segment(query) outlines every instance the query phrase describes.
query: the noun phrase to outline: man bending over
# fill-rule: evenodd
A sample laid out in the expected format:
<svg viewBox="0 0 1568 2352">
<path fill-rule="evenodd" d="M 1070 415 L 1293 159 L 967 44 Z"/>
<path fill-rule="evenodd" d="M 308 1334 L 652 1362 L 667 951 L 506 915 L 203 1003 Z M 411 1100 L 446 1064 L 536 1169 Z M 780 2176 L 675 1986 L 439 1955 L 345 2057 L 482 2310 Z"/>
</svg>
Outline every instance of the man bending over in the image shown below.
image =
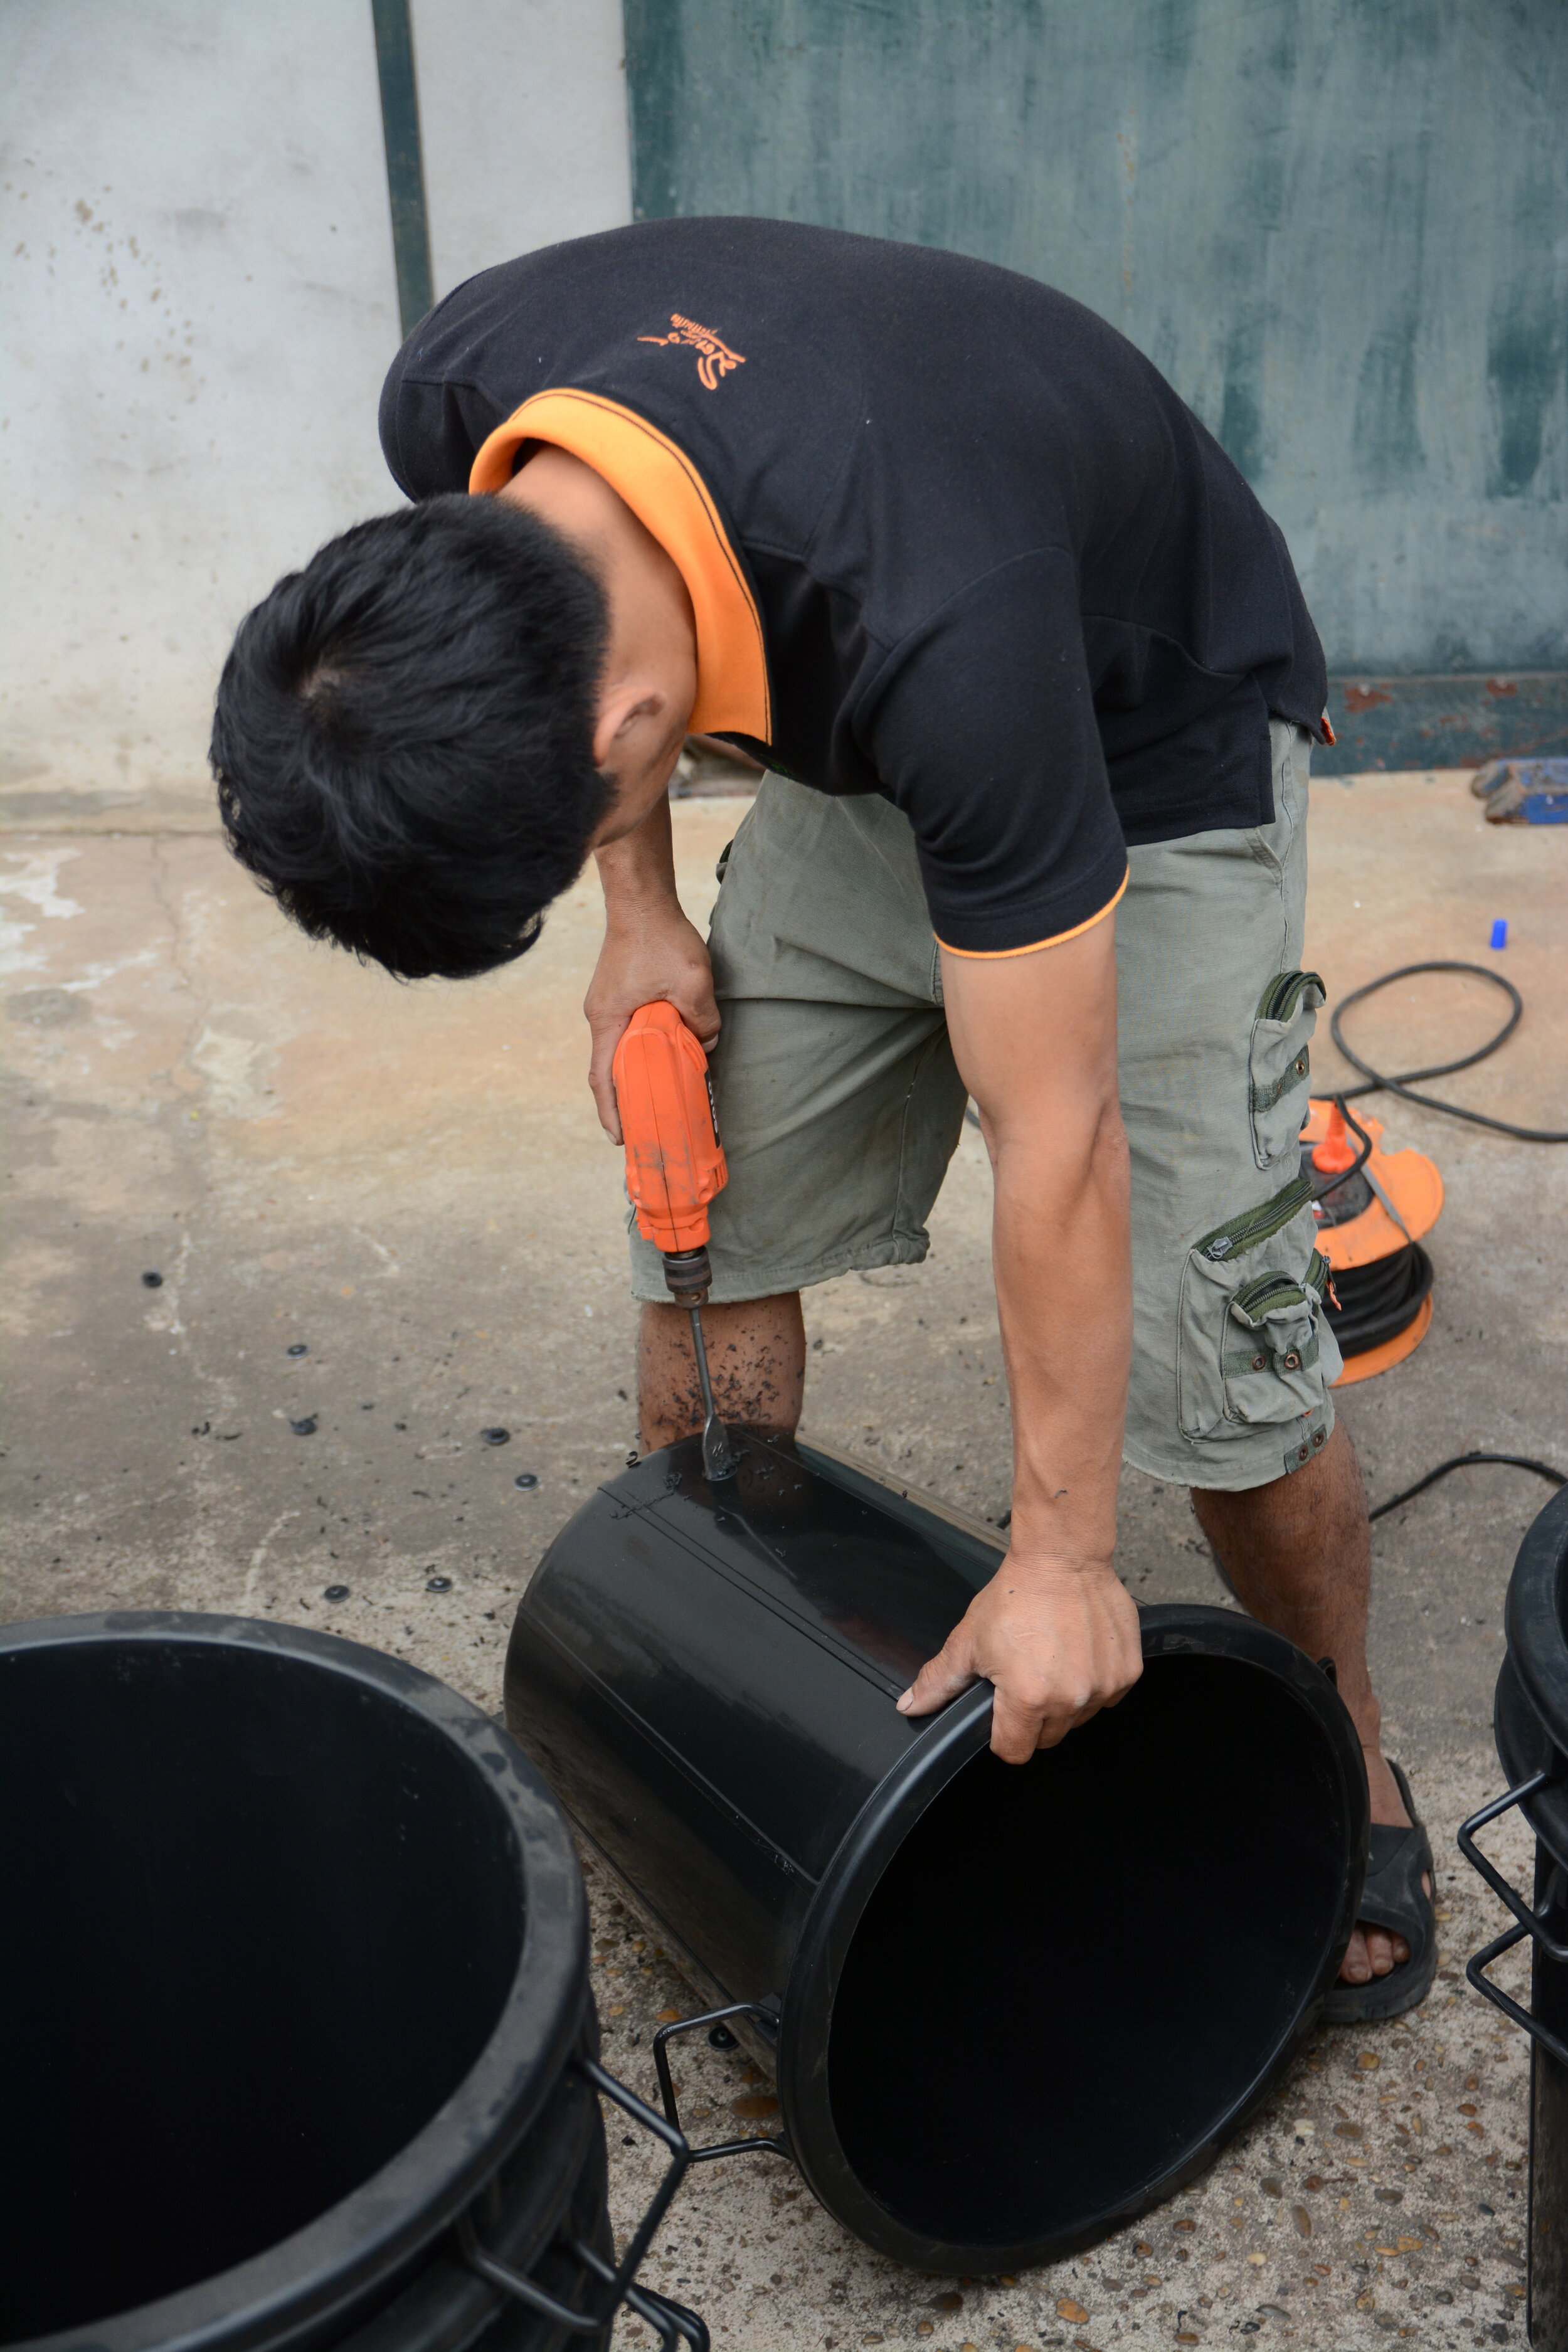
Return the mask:
<svg viewBox="0 0 1568 2352">
<path fill-rule="evenodd" d="M 710 1049 L 731 1175 L 712 1212 L 710 1340 L 725 1418 L 793 1433 L 805 1378 L 801 1288 L 852 1269 L 912 1262 L 973 1095 L 994 1171 L 994 1276 L 1016 1443 L 1008 1556 L 900 1705 L 923 1716 L 983 1676 L 994 1685 L 993 1748 L 1019 1762 L 1124 1695 L 1141 1670 L 1138 1616 L 1113 1568 L 1118 1463 L 1185 1485 L 1224 1573 L 1247 1610 L 1336 1667 L 1368 1764 L 1374 1864 L 1330 2015 L 1388 2017 L 1423 1997 L 1436 1964 L 1427 1845 L 1381 1747 L 1364 1649 L 1370 1543 L 1362 1480 L 1328 1391 L 1339 1369 L 1299 1146 L 1318 982 L 1302 970 L 1308 763 L 1323 723 L 1324 663 L 1281 537 L 1215 443 L 1133 346 L 1079 305 L 1018 275 L 929 250 L 764 221 L 671 220 L 569 243 L 482 273 L 443 301 L 404 346 L 382 395 L 382 443 L 410 507 L 336 539 L 247 618 L 224 674 L 213 747 L 223 812 L 236 851 L 301 925 L 409 977 L 477 974 L 521 953 L 591 851 L 604 880 L 606 938 L 587 1001 L 598 1116 L 617 1135 L 610 1060 L 632 1011 L 668 999 Z M 678 906 L 666 786 L 689 730 L 725 735 L 769 770 L 736 838 L 706 943 Z M 690 1349 L 653 1249 L 633 1235 L 644 1444 L 667 1444 L 700 1423 Z"/>
</svg>

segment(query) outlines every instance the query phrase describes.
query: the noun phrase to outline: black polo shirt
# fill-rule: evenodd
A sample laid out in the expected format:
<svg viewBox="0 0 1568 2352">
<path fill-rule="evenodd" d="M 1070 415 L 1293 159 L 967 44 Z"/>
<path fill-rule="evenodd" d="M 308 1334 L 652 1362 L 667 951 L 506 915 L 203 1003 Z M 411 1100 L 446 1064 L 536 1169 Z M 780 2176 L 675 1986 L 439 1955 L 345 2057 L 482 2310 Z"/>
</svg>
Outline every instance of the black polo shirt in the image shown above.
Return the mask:
<svg viewBox="0 0 1568 2352">
<path fill-rule="evenodd" d="M 829 793 L 884 793 L 911 820 L 937 937 L 959 954 L 1012 955 L 1084 928 L 1113 905 L 1126 881 L 1125 846 L 1270 820 L 1269 714 L 1322 731 L 1324 660 L 1280 534 L 1213 438 L 1131 343 L 1080 305 L 1022 276 L 938 251 L 773 221 L 709 218 L 651 222 L 550 247 L 480 274 L 448 296 L 412 334 L 388 374 L 381 406 L 382 442 L 394 477 L 410 497 L 498 488 L 541 440 L 569 447 L 608 478 L 674 557 L 693 596 L 700 682 L 694 728 L 729 736 L 781 772 Z"/>
</svg>

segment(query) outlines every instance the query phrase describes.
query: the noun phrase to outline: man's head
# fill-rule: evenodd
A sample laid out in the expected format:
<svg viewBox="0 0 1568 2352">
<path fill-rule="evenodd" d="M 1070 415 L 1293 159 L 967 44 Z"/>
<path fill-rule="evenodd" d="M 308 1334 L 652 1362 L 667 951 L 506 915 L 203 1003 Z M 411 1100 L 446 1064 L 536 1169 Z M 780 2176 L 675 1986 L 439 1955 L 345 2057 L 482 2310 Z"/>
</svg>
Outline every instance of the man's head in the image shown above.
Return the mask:
<svg viewBox="0 0 1568 2352">
<path fill-rule="evenodd" d="M 543 908 L 573 882 L 597 835 L 613 835 L 636 719 L 626 725 L 626 660 L 616 661 L 614 598 L 592 557 L 520 500 L 446 496 L 356 527 L 323 547 L 302 572 L 286 576 L 242 624 L 220 681 L 211 751 L 222 814 L 236 854 L 310 936 L 330 939 L 406 978 L 472 976 L 515 958 L 534 941 Z"/>
</svg>

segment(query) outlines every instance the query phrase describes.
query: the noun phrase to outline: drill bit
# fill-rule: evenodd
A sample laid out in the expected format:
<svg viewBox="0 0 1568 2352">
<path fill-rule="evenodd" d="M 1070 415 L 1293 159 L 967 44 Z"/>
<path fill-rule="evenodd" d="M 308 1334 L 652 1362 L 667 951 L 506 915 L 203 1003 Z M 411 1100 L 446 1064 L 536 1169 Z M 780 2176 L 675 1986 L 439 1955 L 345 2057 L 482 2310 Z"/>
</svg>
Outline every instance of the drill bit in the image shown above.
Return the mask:
<svg viewBox="0 0 1568 2352">
<path fill-rule="evenodd" d="M 714 1402 L 699 1305 L 693 1303 L 689 1310 L 701 1400 L 704 1412 L 701 1446 L 704 1475 L 711 1484 L 735 1475 L 738 1465 Z"/>
</svg>

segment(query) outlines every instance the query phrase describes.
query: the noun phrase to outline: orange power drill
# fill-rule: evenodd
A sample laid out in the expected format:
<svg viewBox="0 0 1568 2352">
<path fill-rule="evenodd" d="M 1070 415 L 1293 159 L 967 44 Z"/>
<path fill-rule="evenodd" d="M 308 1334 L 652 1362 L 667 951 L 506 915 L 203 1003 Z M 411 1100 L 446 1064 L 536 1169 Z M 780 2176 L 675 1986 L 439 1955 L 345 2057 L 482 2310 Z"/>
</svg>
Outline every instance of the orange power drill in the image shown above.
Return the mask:
<svg viewBox="0 0 1568 2352">
<path fill-rule="evenodd" d="M 733 1476 L 737 1463 L 714 1403 L 700 1315 L 710 1285 L 709 1204 L 729 1181 L 703 1047 L 670 1003 L 656 1001 L 635 1012 L 613 1056 L 613 1078 L 625 1143 L 626 1184 L 641 1234 L 661 1250 L 668 1286 L 676 1304 L 689 1309 L 703 1412 L 702 1456 L 704 1474 L 710 1482 Z"/>
</svg>

